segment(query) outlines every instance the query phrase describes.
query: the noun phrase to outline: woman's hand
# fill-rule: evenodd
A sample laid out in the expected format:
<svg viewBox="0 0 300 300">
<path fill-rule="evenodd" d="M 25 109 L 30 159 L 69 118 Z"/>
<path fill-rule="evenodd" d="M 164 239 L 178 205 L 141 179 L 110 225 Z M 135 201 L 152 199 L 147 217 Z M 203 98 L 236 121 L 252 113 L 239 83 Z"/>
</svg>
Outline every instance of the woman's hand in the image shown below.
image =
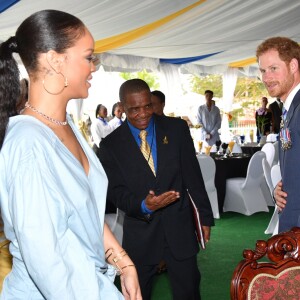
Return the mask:
<svg viewBox="0 0 300 300">
<path fill-rule="evenodd" d="M 126 300 L 141 300 L 142 298 L 138 280 L 138 277 L 136 269 L 134 266 L 128 266 L 122 270 L 123 272 L 120 277 L 121 286 L 123 295 L 125 299 Z"/>
</svg>

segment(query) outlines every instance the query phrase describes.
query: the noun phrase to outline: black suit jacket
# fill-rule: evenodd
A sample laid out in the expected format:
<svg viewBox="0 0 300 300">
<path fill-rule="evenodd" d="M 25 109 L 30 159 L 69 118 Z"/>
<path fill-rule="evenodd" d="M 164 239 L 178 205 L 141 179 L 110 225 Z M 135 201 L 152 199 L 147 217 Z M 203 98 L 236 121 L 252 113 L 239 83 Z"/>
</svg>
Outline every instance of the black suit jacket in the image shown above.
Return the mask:
<svg viewBox="0 0 300 300">
<path fill-rule="evenodd" d="M 276 101 L 274 101 L 269 105 L 269 109 L 270 109 L 273 115 L 273 120 L 272 125 L 274 134 L 275 133 L 279 133 L 280 129 L 280 125 L 281 119 L 282 111 L 279 107 L 279 106 Z"/>
<path fill-rule="evenodd" d="M 174 256 L 178 259 L 183 259 L 193 256 L 198 252 L 199 248 L 195 235 L 191 209 L 186 191 L 187 188 L 199 208 L 202 221 L 204 225 L 210 226 L 214 224 L 212 211 L 198 162 L 195 155 L 195 150 L 186 121 L 180 119 L 154 115 L 157 150 L 157 176 L 155 177 L 139 148 L 126 121 L 102 141 L 100 147 L 100 159 L 109 179 L 108 196 L 108 201 L 112 201 L 115 205 L 126 213 L 123 227 L 124 231 L 123 240 L 123 246 L 130 255 L 135 263 L 146 264 L 156 264 L 161 259 L 165 238 Z M 154 191 L 156 195 L 171 190 L 180 191 L 180 199 L 174 203 L 153 213 L 150 218 L 141 212 L 141 203 L 146 197 L 150 189 Z"/>
</svg>

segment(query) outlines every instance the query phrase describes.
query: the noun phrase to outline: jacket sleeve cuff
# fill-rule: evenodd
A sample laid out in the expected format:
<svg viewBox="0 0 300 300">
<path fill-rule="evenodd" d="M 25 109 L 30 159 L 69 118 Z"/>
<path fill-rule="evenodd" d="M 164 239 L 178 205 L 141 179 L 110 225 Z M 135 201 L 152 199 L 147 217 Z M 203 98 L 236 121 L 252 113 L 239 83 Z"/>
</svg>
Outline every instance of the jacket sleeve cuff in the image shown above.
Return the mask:
<svg viewBox="0 0 300 300">
<path fill-rule="evenodd" d="M 146 203 L 145 205 L 145 200 L 143 200 L 141 204 L 141 210 L 143 214 L 153 214 L 151 213 L 155 212 L 147 208 Z"/>
</svg>

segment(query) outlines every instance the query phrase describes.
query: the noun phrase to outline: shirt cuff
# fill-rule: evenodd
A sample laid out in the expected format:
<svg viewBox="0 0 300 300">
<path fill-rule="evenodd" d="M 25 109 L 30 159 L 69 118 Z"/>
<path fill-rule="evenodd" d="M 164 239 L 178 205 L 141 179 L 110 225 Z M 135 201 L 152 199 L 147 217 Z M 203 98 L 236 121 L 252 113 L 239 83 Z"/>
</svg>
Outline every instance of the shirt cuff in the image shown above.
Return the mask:
<svg viewBox="0 0 300 300">
<path fill-rule="evenodd" d="M 153 211 L 147 208 L 146 203 L 145 205 L 145 200 L 143 200 L 141 204 L 141 209 L 143 214 L 151 214 L 155 211 Z"/>
</svg>

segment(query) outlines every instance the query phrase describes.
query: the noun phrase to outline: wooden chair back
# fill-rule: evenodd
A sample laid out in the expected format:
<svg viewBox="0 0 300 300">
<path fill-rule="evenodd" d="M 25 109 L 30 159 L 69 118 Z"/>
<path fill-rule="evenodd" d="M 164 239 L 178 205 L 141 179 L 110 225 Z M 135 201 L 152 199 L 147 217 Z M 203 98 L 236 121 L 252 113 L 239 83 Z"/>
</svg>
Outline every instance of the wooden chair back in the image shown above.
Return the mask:
<svg viewBox="0 0 300 300">
<path fill-rule="evenodd" d="M 287 299 L 294 300 L 299 299 L 300 291 L 300 228 L 294 227 L 289 231 L 275 235 L 266 241 L 262 240 L 257 241 L 255 250 L 244 250 L 243 255 L 244 259 L 239 263 L 234 272 L 232 279 L 230 292 L 232 300 L 254 300 Z"/>
</svg>

